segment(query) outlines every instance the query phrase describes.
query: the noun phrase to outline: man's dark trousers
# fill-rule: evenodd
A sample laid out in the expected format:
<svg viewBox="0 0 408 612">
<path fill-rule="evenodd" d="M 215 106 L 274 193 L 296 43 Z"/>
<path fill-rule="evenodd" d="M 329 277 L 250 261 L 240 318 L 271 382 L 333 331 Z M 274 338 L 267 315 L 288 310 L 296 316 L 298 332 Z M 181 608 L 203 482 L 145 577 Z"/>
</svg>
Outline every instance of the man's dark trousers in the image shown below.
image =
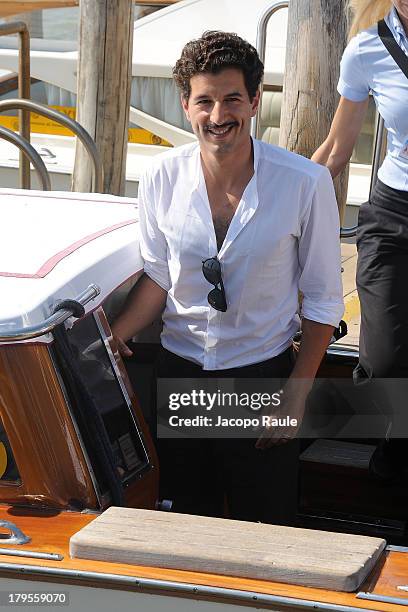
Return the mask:
<svg viewBox="0 0 408 612">
<path fill-rule="evenodd" d="M 298 462 L 299 450 L 298 441 L 294 440 L 265 450 L 255 449 L 256 439 L 182 438 L 171 439 L 159 438 L 157 442 L 161 477 L 161 499 L 173 499 L 173 511 L 177 512 L 210 516 L 227 516 L 232 519 L 291 525 L 295 523 L 297 507 L 298 483 Z M 199 365 L 178 356 L 162 348 L 158 357 L 157 378 L 200 378 L 205 377 L 285 379 L 289 376 L 293 367 L 292 348 L 287 349 L 284 353 L 267 361 L 249 366 L 227 370 L 205 371 Z"/>
</svg>

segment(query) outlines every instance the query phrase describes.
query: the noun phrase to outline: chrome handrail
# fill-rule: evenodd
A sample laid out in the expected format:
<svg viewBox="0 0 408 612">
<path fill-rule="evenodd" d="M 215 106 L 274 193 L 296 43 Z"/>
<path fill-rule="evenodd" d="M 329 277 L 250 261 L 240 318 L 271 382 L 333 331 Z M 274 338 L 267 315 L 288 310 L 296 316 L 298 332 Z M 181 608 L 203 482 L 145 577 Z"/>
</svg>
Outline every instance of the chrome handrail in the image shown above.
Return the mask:
<svg viewBox="0 0 408 612">
<path fill-rule="evenodd" d="M 63 308 L 48 317 L 40 323 L 20 329 L 1 331 L 2 325 L 0 323 L 0 343 L 5 342 L 26 340 L 38 337 L 48 333 L 72 316 L 74 311 L 68 308 Z M 92 284 L 74 300 L 83 306 L 84 306 L 99 295 L 101 291 L 100 287 L 94 284 Z"/>
<path fill-rule="evenodd" d="M 43 160 L 40 155 L 32 145 L 24 138 L 19 134 L 12 131 L 5 127 L 0 126 L 0 138 L 5 140 L 17 146 L 25 156 L 24 159 L 28 158 L 28 162 L 32 163 L 37 173 L 41 183 L 43 191 L 51 191 L 51 183 L 49 174 Z"/>
<path fill-rule="evenodd" d="M 18 89 L 20 98 L 26 99 L 30 99 L 30 87 L 31 83 L 30 70 L 30 36 L 26 23 L 19 21 L 0 24 L 0 36 L 5 36 L 15 34 L 19 34 L 20 41 L 19 52 Z M 20 157 L 20 184 L 23 189 L 30 189 L 30 162 L 21 152 Z M 26 141 L 30 142 L 30 115 L 27 111 L 22 109 L 19 113 L 19 133 Z"/>
<path fill-rule="evenodd" d="M 266 32 L 268 23 L 271 17 L 279 10 L 283 8 L 287 8 L 289 5 L 289 0 L 278 0 L 264 10 L 258 21 L 256 47 L 259 56 L 264 65 L 265 63 L 266 39 Z M 258 136 L 262 105 L 263 80 L 260 85 L 260 98 L 257 112 L 252 121 L 251 128 L 251 134 L 253 138 L 257 138 Z"/>
<path fill-rule="evenodd" d="M 103 188 L 103 169 L 101 160 L 94 141 L 87 131 L 76 121 L 64 114 L 56 110 L 39 103 L 33 102 L 29 100 L 11 99 L 0 101 L 0 112 L 19 109 L 20 110 L 33 111 L 38 114 L 53 120 L 59 123 L 70 130 L 79 138 L 86 149 L 91 159 L 93 166 L 95 191 L 102 194 Z"/>
<path fill-rule="evenodd" d="M 383 150 L 385 131 L 384 119 L 378 114 L 376 129 L 376 133 L 374 149 L 372 168 L 370 183 L 369 198 L 370 200 L 376 183 L 378 171 L 383 159 Z M 340 238 L 351 238 L 356 236 L 358 225 L 352 227 L 340 229 Z"/>
</svg>

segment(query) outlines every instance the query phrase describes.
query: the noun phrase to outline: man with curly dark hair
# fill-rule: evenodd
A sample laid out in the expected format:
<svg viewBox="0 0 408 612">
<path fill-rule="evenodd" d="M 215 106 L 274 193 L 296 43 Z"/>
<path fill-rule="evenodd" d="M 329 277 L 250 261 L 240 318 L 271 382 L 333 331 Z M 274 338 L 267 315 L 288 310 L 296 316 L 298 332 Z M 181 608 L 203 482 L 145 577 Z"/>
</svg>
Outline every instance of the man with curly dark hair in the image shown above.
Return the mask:
<svg viewBox="0 0 408 612">
<path fill-rule="evenodd" d="M 227 67 L 231 68 L 235 67 L 243 73 L 244 80 L 248 95 L 251 100 L 256 96 L 264 73 L 264 68 L 255 48 L 236 34 L 217 31 L 206 31 L 200 39 L 190 41 L 183 49 L 182 53 L 173 70 L 173 78 L 183 97 L 186 101 L 190 97 L 191 91 L 190 79 L 194 76 L 201 73 L 208 73 L 217 74 Z"/>
<path fill-rule="evenodd" d="M 343 313 L 340 267 L 339 220 L 332 182 L 327 170 L 302 157 L 251 138 L 251 122 L 258 109 L 263 66 L 254 47 L 235 34 L 214 31 L 186 44 L 174 69 L 174 77 L 181 94 L 181 104 L 199 142 L 170 150 L 155 159 L 139 184 L 141 247 L 145 274 L 132 293 L 113 329 L 123 356 L 131 353 L 124 342 L 161 315 L 163 320 L 158 375 L 167 378 L 234 377 L 286 379 L 283 410 L 301 424 L 305 406 L 305 399 L 333 332 Z M 297 463 L 296 426 L 264 430 L 256 443 L 250 439 L 174 439 L 157 441 L 165 496 L 175 500 L 175 511 L 222 516 L 226 501 L 231 518 L 289 524 L 295 521 L 297 490 Z M 302 313 L 303 339 L 298 357 L 293 367 L 291 348 L 293 335 L 299 330 L 298 291 L 303 292 Z"/>
</svg>

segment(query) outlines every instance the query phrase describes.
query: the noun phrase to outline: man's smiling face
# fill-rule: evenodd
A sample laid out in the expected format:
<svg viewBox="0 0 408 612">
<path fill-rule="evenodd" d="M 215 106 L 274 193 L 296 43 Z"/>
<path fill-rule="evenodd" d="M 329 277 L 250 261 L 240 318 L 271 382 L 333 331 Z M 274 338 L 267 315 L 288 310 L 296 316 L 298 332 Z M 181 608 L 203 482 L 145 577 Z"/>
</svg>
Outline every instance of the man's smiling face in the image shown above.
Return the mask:
<svg viewBox="0 0 408 612">
<path fill-rule="evenodd" d="M 251 101 L 245 85 L 243 72 L 235 68 L 227 68 L 215 74 L 205 72 L 194 76 L 190 79 L 191 94 L 188 100 L 182 98 L 182 104 L 188 120 L 190 121 L 194 132 L 198 138 L 202 152 L 206 151 L 214 155 L 224 155 L 238 152 L 241 147 L 247 146 L 250 141 L 251 118 L 255 116 L 259 101 L 259 91 Z"/>
</svg>

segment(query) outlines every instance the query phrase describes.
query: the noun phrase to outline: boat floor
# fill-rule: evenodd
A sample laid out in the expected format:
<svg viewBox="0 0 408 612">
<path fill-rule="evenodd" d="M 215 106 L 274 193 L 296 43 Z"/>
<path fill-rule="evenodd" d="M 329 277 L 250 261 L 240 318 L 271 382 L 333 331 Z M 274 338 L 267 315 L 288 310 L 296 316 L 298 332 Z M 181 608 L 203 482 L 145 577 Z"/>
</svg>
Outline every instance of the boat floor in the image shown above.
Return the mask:
<svg viewBox="0 0 408 612">
<path fill-rule="evenodd" d="M 388 603 L 358 599 L 355 593 L 341 593 L 328 590 L 288 585 L 259 580 L 246 579 L 213 574 L 192 572 L 78 559 L 71 559 L 69 555 L 69 540 L 71 536 L 94 519 L 96 515 L 73 512 L 31 509 L 2 506 L 0 510 L 0 519 L 11 521 L 32 538 L 28 544 L 16 547 L 20 551 L 26 550 L 58 553 L 64 557 L 59 561 L 47 561 L 29 558 L 20 558 L 1 554 L 0 559 L 0 575 L 5 576 L 33 579 L 34 572 L 36 580 L 61 582 L 67 584 L 84 584 L 114 589 L 113 581 L 103 577 L 101 582 L 80 580 L 78 572 L 92 572 L 157 580 L 213 587 L 286 597 L 350 607 L 388 612 L 396 611 L 400 606 Z M 387 551 L 375 570 L 362 586 L 360 590 L 384 596 L 403 598 L 408 603 L 408 594 L 396 589 L 400 585 L 405 585 L 408 581 L 408 552 Z M 167 589 L 159 591 L 164 595 L 171 593 L 171 584 Z M 140 592 L 141 586 L 135 584 L 133 589 Z M 52 575 L 52 570 L 58 571 L 59 575 Z M 24 571 L 17 570 L 23 564 Z M 211 595 L 206 595 L 206 599 L 211 599 Z M 125 588 L 132 590 L 132 585 Z M 15 565 L 16 573 L 12 572 Z"/>
</svg>

